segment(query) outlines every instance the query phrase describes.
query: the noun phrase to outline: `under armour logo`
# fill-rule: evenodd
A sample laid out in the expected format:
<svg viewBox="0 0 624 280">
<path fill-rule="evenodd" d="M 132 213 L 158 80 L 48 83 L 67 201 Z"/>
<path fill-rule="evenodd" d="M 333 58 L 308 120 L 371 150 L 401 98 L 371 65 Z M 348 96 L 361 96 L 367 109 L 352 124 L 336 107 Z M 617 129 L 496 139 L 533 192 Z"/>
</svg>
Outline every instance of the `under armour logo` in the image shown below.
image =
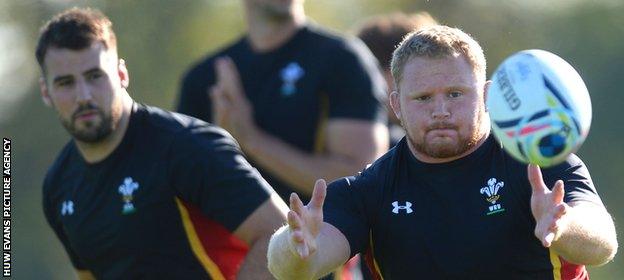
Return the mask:
<svg viewBox="0 0 624 280">
<path fill-rule="evenodd" d="M 74 205 L 73 201 L 69 200 L 62 202 L 61 216 L 70 215 L 72 215 L 74 211 Z"/>
<path fill-rule="evenodd" d="M 406 201 L 404 207 L 403 205 L 399 205 L 399 203 L 398 201 L 394 201 L 393 203 L 392 201 L 393 210 L 391 211 L 395 214 L 399 214 L 399 210 L 406 210 L 406 213 L 409 214 L 413 212 L 412 208 L 411 210 L 412 203 L 408 201 Z"/>
</svg>

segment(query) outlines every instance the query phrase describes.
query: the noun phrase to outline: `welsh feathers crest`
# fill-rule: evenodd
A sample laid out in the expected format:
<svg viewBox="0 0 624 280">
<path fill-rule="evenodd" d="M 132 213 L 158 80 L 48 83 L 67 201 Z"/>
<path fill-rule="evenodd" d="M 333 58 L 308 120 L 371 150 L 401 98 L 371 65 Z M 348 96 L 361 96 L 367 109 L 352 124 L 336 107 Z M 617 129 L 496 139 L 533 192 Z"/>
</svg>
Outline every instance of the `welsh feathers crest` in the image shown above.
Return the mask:
<svg viewBox="0 0 624 280">
<path fill-rule="evenodd" d="M 480 193 L 485 195 L 487 196 L 486 200 L 492 204 L 496 204 L 497 200 L 501 197 L 498 193 L 500 189 L 504 186 L 504 182 L 503 181 L 497 182 L 497 178 L 490 178 L 487 183 L 488 184 L 487 186 L 480 189 Z"/>
<path fill-rule="evenodd" d="M 295 85 L 297 81 L 303 77 L 305 73 L 304 69 L 296 62 L 291 62 L 284 68 L 280 72 L 280 76 L 283 82 L 281 89 L 282 96 L 289 96 L 295 94 L 297 90 Z"/>
<path fill-rule="evenodd" d="M 131 177 L 126 177 L 123 182 L 123 184 L 119 186 L 118 191 L 122 195 L 122 199 L 124 203 L 122 211 L 122 214 L 128 214 L 134 212 L 135 208 L 132 202 L 133 198 L 133 192 L 138 189 L 139 185 L 138 183 L 134 181 Z"/>
</svg>

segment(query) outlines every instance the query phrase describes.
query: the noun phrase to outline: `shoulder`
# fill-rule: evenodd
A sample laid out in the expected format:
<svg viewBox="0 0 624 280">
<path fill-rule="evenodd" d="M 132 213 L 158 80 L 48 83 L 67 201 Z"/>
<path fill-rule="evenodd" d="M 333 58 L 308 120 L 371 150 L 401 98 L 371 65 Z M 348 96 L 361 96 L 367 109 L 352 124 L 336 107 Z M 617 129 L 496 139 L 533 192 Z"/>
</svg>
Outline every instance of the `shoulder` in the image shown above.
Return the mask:
<svg viewBox="0 0 624 280">
<path fill-rule="evenodd" d="M 549 188 L 554 185 L 557 180 L 563 180 L 565 190 L 564 201 L 568 203 L 582 203 L 589 202 L 596 205 L 604 205 L 592 180 L 588 169 L 584 162 L 575 154 L 570 154 L 564 162 L 552 167 L 542 169 L 544 181 Z"/>
<path fill-rule="evenodd" d="M 578 155 L 577 155 L 573 153 L 566 158 L 566 160 L 561 163 L 550 168 L 553 171 L 563 171 L 573 169 L 577 169 L 583 167 L 585 167 L 585 164 Z"/>
<path fill-rule="evenodd" d="M 155 136 L 162 135 L 166 138 L 171 138 L 179 145 L 185 144 L 195 146 L 201 143 L 212 142 L 216 143 L 220 142 L 232 145 L 236 143 L 230 135 L 225 130 L 221 128 L 196 118 L 183 114 L 169 111 L 156 107 L 143 105 L 139 105 L 139 110 L 145 114 L 142 130 L 152 130 Z M 184 148 L 184 146 L 178 146 L 178 148 Z M 150 131 L 146 131 L 149 135 Z"/>
<path fill-rule="evenodd" d="M 63 193 L 63 179 L 65 176 L 63 172 L 71 169 L 71 164 L 79 164 L 72 161 L 72 154 L 77 152 L 73 141 L 69 141 L 64 147 L 46 173 L 43 183 L 42 192 L 43 209 L 46 216 L 52 213 L 53 211 L 51 207 L 62 199 Z"/>
<path fill-rule="evenodd" d="M 314 41 L 316 46 L 320 48 L 324 51 L 336 55 L 341 55 L 349 54 L 354 55 L 367 54 L 369 52 L 363 42 L 353 35 L 343 34 L 315 24 L 309 24 L 306 26 L 310 41 Z"/>
<path fill-rule="evenodd" d="M 551 167 L 541 169 L 546 183 L 550 181 L 554 182 L 559 179 L 570 179 L 574 178 L 578 179 L 583 178 L 590 179 L 589 172 L 586 165 L 577 155 L 572 153 L 561 163 Z"/>
<path fill-rule="evenodd" d="M 222 128 L 193 117 L 182 114 L 144 105 L 139 105 L 139 110 L 143 111 L 144 117 L 144 123 L 141 127 L 144 136 L 152 135 L 154 139 L 163 139 L 154 141 L 161 141 L 170 142 L 177 153 L 187 150 L 191 153 L 198 153 L 207 149 L 211 149 L 230 147 L 230 149 L 239 150 L 238 144 L 230 134 Z M 169 143 L 163 143 L 165 147 Z"/>
<path fill-rule="evenodd" d="M 59 189 L 56 183 L 62 175 L 62 171 L 66 169 L 67 165 L 71 164 L 70 158 L 72 153 L 75 152 L 75 147 L 73 141 L 69 141 L 59 153 L 53 163 L 47 171 L 45 177 L 44 176 L 43 189 L 44 195 L 49 194 Z"/>
</svg>

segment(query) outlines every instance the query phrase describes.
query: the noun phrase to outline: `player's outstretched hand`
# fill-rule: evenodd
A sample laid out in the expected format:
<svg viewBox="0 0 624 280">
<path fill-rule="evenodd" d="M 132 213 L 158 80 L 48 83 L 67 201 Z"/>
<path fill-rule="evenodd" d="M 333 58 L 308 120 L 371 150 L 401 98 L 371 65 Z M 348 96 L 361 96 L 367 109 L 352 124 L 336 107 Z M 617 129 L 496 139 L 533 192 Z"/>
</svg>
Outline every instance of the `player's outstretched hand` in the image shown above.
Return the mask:
<svg viewBox="0 0 624 280">
<path fill-rule="evenodd" d="M 323 222 L 323 214 L 322 209 L 326 194 L 326 182 L 322 179 L 316 180 L 311 200 L 305 207 L 297 194 L 292 193 L 290 197 L 290 210 L 287 217 L 289 228 L 289 235 L 290 247 L 294 250 L 297 255 L 303 259 L 307 258 L 316 252 L 317 246 L 317 238 Z"/>
<path fill-rule="evenodd" d="M 540 168 L 536 165 L 530 164 L 528 167 L 528 178 L 532 187 L 531 206 L 532 213 L 536 222 L 535 235 L 542 243 L 543 247 L 550 247 L 554 241 L 558 240 L 565 226 L 563 218 L 569 207 L 563 200 L 564 194 L 564 183 L 560 180 L 557 181 L 552 189 L 552 191 L 548 189 L 543 180 Z"/>
</svg>

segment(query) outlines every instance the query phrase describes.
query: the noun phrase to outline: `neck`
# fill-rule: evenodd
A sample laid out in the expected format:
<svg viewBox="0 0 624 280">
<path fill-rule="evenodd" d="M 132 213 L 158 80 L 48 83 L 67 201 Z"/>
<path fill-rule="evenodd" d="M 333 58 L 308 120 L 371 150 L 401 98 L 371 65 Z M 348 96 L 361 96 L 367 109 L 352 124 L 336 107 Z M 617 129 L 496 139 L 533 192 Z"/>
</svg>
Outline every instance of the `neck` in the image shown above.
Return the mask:
<svg viewBox="0 0 624 280">
<path fill-rule="evenodd" d="M 463 153 L 456 156 L 444 158 L 435 158 L 420 152 L 416 150 L 414 146 L 411 143 L 411 141 L 407 141 L 408 146 L 411 152 L 415 158 L 422 162 L 432 164 L 447 163 L 464 157 L 469 155 L 475 151 L 484 144 L 489 136 L 489 129 L 483 133 L 481 138 L 479 139 L 475 145 Z"/>
<path fill-rule="evenodd" d="M 290 17 L 279 18 L 271 17 L 263 14 L 256 8 L 250 7 L 248 3 L 245 10 L 247 26 L 250 43 L 254 51 L 261 52 L 271 51 L 279 47 L 288 41 L 305 24 L 306 18 L 301 4 L 294 7 Z"/>
<path fill-rule="evenodd" d="M 86 162 L 91 163 L 96 163 L 102 161 L 112 153 L 120 144 L 125 134 L 128 127 L 133 102 L 127 92 L 123 94 L 122 101 L 123 105 L 121 117 L 117 125 L 107 137 L 95 143 L 89 143 L 75 140 L 76 145 L 81 155 L 82 155 Z"/>
</svg>

